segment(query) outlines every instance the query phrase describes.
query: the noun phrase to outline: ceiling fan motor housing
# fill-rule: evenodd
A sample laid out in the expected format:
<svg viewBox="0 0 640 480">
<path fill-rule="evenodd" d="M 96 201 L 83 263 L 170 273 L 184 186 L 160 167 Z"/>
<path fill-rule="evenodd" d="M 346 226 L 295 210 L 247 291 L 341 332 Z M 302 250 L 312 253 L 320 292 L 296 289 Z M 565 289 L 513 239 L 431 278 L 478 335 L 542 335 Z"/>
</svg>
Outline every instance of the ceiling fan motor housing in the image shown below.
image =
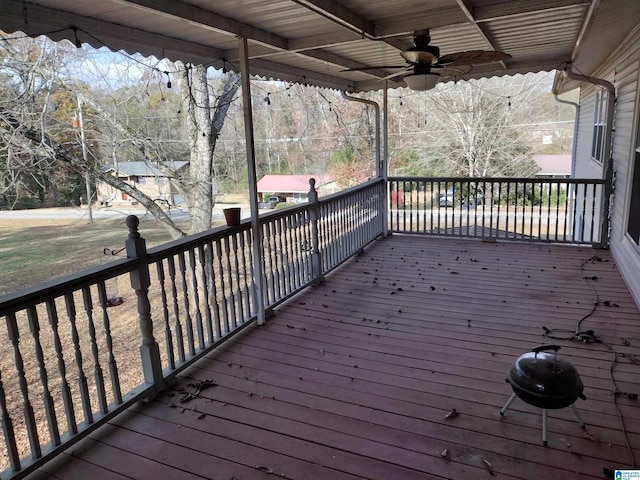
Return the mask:
<svg viewBox="0 0 640 480">
<path fill-rule="evenodd" d="M 422 30 L 416 32 L 414 36 L 414 43 L 415 47 L 409 49 L 409 51 L 417 51 L 428 52 L 434 56 L 433 62 L 436 63 L 440 55 L 440 49 L 436 46 L 430 45 L 431 38 L 428 30 Z"/>
</svg>

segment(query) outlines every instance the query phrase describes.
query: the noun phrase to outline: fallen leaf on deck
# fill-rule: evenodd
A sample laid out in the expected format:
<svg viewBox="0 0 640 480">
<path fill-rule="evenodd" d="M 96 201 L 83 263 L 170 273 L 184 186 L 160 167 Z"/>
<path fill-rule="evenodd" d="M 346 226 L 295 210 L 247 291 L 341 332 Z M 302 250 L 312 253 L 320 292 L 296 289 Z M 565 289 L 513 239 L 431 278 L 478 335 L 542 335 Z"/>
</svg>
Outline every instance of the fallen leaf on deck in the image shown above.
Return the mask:
<svg viewBox="0 0 640 480">
<path fill-rule="evenodd" d="M 599 438 L 594 434 L 590 432 L 586 431 L 584 432 L 583 433 L 583 437 L 589 440 L 590 440 L 598 442 L 599 440 Z"/>
<path fill-rule="evenodd" d="M 490 474 L 493 475 L 495 474 L 492 468 L 492 465 L 488 460 L 484 459 L 482 460 L 484 464 L 487 468 Z"/>
<path fill-rule="evenodd" d="M 455 408 L 453 408 L 445 415 L 445 419 L 455 418 L 455 417 L 459 415 L 459 414 Z"/>
</svg>

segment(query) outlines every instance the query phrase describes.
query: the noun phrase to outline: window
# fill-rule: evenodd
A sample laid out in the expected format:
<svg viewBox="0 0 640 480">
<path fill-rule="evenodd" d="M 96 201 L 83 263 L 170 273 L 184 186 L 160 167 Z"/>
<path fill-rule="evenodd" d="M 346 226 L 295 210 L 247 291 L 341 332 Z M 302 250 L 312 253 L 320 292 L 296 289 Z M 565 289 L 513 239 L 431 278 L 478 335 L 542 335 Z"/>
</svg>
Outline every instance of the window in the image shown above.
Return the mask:
<svg viewBox="0 0 640 480">
<path fill-rule="evenodd" d="M 593 135 L 593 140 L 591 156 L 595 160 L 602 163 L 606 160 L 605 156 L 607 152 L 607 145 L 609 136 L 607 130 L 607 120 L 608 102 L 609 96 L 608 91 L 603 88 L 599 88 L 596 90 L 595 101 L 594 128 Z"/>
</svg>

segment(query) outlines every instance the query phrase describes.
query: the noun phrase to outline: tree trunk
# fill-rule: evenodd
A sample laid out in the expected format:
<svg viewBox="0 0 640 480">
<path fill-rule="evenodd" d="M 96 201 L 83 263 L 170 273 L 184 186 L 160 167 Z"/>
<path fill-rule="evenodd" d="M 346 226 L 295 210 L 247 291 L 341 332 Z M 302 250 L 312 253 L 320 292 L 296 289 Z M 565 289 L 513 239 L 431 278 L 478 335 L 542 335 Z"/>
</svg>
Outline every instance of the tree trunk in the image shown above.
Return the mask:
<svg viewBox="0 0 640 480">
<path fill-rule="evenodd" d="M 185 191 L 191 221 L 189 234 L 193 234 L 207 230 L 211 228 L 212 215 L 217 189 L 213 168 L 213 158 L 216 142 L 223 125 L 230 104 L 238 88 L 237 75 L 228 75 L 223 83 L 223 90 L 213 114 L 212 109 L 206 67 L 202 65 L 192 65 L 183 67 L 181 87 L 186 114 L 187 130 L 190 142 L 190 162 L 188 172 L 188 178 L 184 179 Z"/>
</svg>

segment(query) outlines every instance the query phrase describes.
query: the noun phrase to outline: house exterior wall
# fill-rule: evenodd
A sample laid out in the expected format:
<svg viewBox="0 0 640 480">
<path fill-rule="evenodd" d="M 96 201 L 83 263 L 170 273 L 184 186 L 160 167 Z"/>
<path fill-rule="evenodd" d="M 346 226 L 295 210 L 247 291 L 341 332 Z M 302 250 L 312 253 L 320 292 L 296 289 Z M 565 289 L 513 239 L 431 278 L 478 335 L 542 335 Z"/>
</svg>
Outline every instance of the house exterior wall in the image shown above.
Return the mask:
<svg viewBox="0 0 640 480">
<path fill-rule="evenodd" d="M 610 246 L 612 254 L 637 304 L 640 305 L 640 248 L 630 237 L 627 232 L 631 186 L 632 170 L 637 145 L 638 119 L 640 115 L 639 101 L 640 51 L 640 24 L 599 69 L 592 76 L 609 81 L 614 85 L 616 92 L 616 100 L 613 125 L 614 130 L 612 138 L 612 156 L 614 163 L 615 179 L 611 210 L 611 231 Z M 575 176 L 580 178 L 602 177 L 604 166 L 591 158 L 594 126 L 595 100 L 596 87 L 585 82 L 581 87 Z"/>
<path fill-rule="evenodd" d="M 161 199 L 165 200 L 171 205 L 175 205 L 176 190 L 170 181 L 165 177 L 143 176 L 137 177 L 121 177 L 120 179 L 125 182 L 134 187 L 154 200 Z M 104 182 L 98 182 L 96 186 L 97 188 L 97 201 L 100 203 L 108 202 L 110 204 L 129 204 L 135 201 L 135 200 L 109 185 Z"/>
</svg>

